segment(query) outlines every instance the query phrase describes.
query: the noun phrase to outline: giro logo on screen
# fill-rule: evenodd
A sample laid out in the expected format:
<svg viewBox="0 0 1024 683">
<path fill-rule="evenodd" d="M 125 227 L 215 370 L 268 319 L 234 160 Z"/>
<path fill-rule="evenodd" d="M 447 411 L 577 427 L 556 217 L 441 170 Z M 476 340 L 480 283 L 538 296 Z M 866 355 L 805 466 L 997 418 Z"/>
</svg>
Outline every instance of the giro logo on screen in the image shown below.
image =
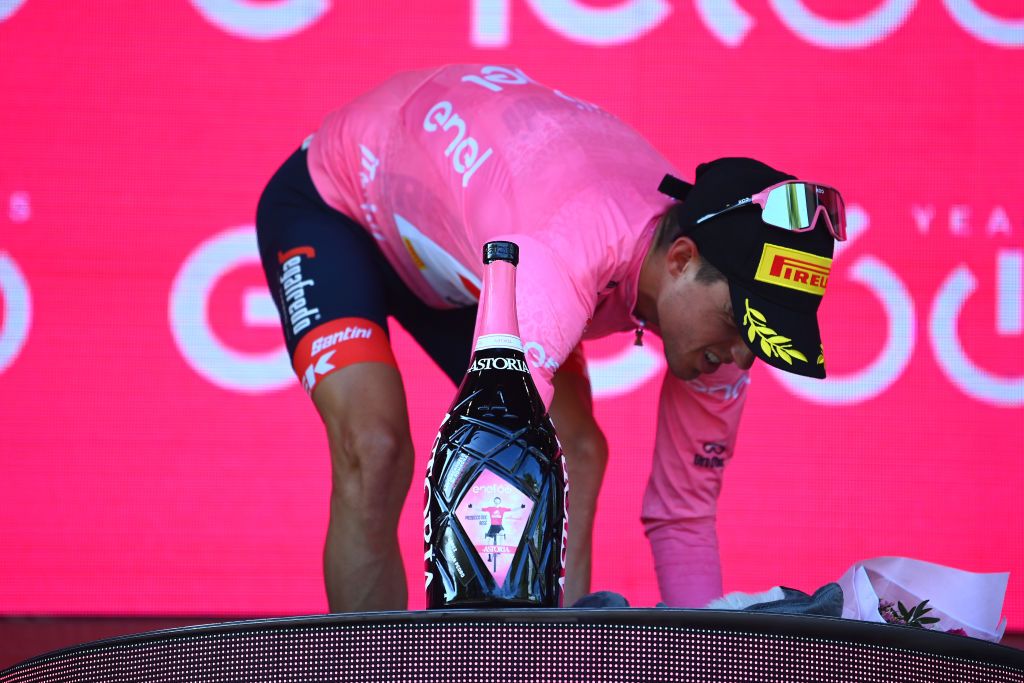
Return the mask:
<svg viewBox="0 0 1024 683">
<path fill-rule="evenodd" d="M 810 10 L 799 0 L 773 0 L 772 5 L 778 18 L 788 29 L 807 42 L 819 47 L 836 49 L 866 47 L 883 39 L 900 27 L 914 6 L 916 0 L 886 0 L 861 16 L 853 19 L 839 21 L 823 17 Z M 731 47 L 740 45 L 755 25 L 754 19 L 733 0 L 697 0 L 698 13 L 705 26 L 725 44 Z"/>
<path fill-rule="evenodd" d="M 273 391 L 294 384 L 294 380 L 286 348 L 281 344 L 273 350 L 264 352 L 243 351 L 233 348 L 219 337 L 212 327 L 210 319 L 210 300 L 220 280 L 235 269 L 260 262 L 254 226 L 242 226 L 221 232 L 198 245 L 186 258 L 172 284 L 169 303 L 169 320 L 172 334 L 180 354 L 195 372 L 217 386 L 229 390 L 250 393 Z M 253 327 L 280 327 L 279 318 L 271 296 L 265 286 L 254 285 L 245 291 L 242 301 L 238 302 L 242 309 L 244 324 Z"/>
<path fill-rule="evenodd" d="M 802 0 L 772 0 L 771 4 L 777 18 L 794 34 L 809 44 L 828 49 L 856 49 L 869 47 L 889 37 L 905 24 L 917 5 L 916 0 L 883 0 L 857 18 L 845 20 L 836 20 L 818 14 L 807 7 Z M 980 8 L 971 0 L 944 0 L 944 4 L 951 18 L 960 28 L 980 41 L 1002 47 L 1024 47 L 1024 19 L 1009 19 L 1001 18 Z M 754 19 L 742 9 L 735 0 L 696 0 L 698 13 L 706 27 L 727 46 L 737 47 L 754 27 Z"/>
<path fill-rule="evenodd" d="M 671 12 L 671 5 L 664 0 L 629 0 L 607 7 L 590 7 L 577 0 L 528 0 L 526 3 L 541 22 L 551 30 L 574 42 L 602 46 L 632 42 L 660 25 Z M 507 0 L 473 0 L 472 42 L 475 47 L 498 48 L 508 46 L 511 40 L 511 3 Z"/>
<path fill-rule="evenodd" d="M 662 0 L 632 0 L 608 7 L 588 7 L 577 0 L 528 0 L 523 3 L 514 3 L 509 0 L 473 0 L 470 39 L 473 46 L 480 48 L 504 48 L 512 43 L 512 13 L 521 6 L 528 7 L 539 21 L 555 33 L 573 42 L 588 45 L 603 46 L 635 42 L 667 21 L 673 7 Z M 772 0 L 769 4 L 777 20 L 800 40 L 823 49 L 858 49 L 870 47 L 888 38 L 908 22 L 918 4 L 915 0 L 880 0 L 859 16 L 849 19 L 833 19 L 813 11 L 801 0 Z M 1024 46 L 1024 18 L 1001 17 L 980 7 L 972 0 L 942 0 L 948 15 L 956 26 L 979 41 L 998 47 L 1017 48 Z M 694 11 L 705 29 L 727 47 L 740 47 L 756 27 L 756 19 L 736 0 L 693 0 Z"/>
<path fill-rule="evenodd" d="M 941 369 L 948 379 L 963 392 L 974 399 L 995 405 L 1011 407 L 1024 405 L 1024 373 L 1015 377 L 1004 376 L 985 369 L 975 361 L 965 347 L 958 330 L 958 321 L 965 305 L 978 286 L 978 280 L 968 266 L 960 265 L 944 280 L 933 302 L 929 323 L 929 338 L 933 351 Z M 996 332 L 1003 336 L 1022 337 L 1022 263 L 1024 259 L 1024 249 L 1005 249 L 997 252 L 995 274 L 997 292 L 996 317 Z"/>
<path fill-rule="evenodd" d="M 0 0 L 0 22 L 4 21 L 14 14 L 27 0 Z"/>
<path fill-rule="evenodd" d="M 323 16 L 330 8 L 330 0 L 283 0 L 255 3 L 243 0 L 191 0 L 192 5 L 210 23 L 233 36 L 253 40 L 272 40 L 290 37 L 308 28 Z"/>
<path fill-rule="evenodd" d="M 873 360 L 860 370 L 842 375 L 830 374 L 826 381 L 818 381 L 770 368 L 782 385 L 800 398 L 814 403 L 836 405 L 854 405 L 873 399 L 891 388 L 906 371 L 918 342 L 918 312 L 908 286 L 896 271 L 881 259 L 871 255 L 861 255 L 850 263 L 847 272 L 850 280 L 868 289 L 881 306 L 886 320 L 885 341 Z M 958 328 L 966 303 L 979 287 L 978 278 L 968 265 L 959 265 L 946 275 L 932 297 L 925 324 L 929 346 L 943 374 L 958 390 L 977 401 L 1003 407 L 1024 406 L 1024 374 L 1005 375 L 983 368 L 965 346 Z M 1024 248 L 1009 246 L 996 249 L 994 268 L 985 273 L 995 294 L 994 330 L 999 337 L 1024 339 L 1022 308 L 1024 304 Z M 866 233 L 870 216 L 860 207 L 852 204 L 847 212 L 848 240 L 836 244 L 836 260 Z M 990 215 L 985 231 L 989 238 L 1012 238 L 1013 226 L 1005 217 L 1005 211 L 1000 207 Z M 951 235 L 966 238 L 973 237 L 965 207 L 953 206 L 949 212 L 948 230 Z M 914 207 L 912 215 L 921 236 L 933 233 L 934 207 Z M 982 342 L 972 338 L 972 346 L 978 350 Z"/>
<path fill-rule="evenodd" d="M 27 281 L 14 260 L 5 253 L 0 251 L 0 301 L 2 301 L 0 323 L 0 373 L 6 370 L 15 360 L 23 347 L 28 336 L 31 325 L 32 309 L 31 295 Z"/>
</svg>

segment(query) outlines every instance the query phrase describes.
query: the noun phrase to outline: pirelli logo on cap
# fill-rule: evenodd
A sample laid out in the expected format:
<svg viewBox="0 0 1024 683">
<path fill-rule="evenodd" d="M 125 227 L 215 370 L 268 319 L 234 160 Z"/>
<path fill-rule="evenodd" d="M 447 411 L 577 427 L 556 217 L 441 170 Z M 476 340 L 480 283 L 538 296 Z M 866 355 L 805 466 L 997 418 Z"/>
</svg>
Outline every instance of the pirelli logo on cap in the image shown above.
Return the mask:
<svg viewBox="0 0 1024 683">
<path fill-rule="evenodd" d="M 767 243 L 764 246 L 758 269 L 755 276 L 756 280 L 809 293 L 823 297 L 833 259 Z"/>
</svg>

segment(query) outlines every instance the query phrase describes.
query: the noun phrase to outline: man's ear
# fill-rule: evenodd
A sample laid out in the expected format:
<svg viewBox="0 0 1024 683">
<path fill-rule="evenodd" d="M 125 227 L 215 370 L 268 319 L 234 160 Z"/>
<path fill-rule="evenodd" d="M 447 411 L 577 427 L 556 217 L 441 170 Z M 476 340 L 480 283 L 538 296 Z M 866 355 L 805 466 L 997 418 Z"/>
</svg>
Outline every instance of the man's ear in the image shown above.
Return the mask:
<svg viewBox="0 0 1024 683">
<path fill-rule="evenodd" d="M 685 269 L 694 259 L 699 257 L 699 251 L 694 241 L 690 237 L 683 236 L 676 239 L 669 247 L 666 253 L 666 263 L 668 274 L 674 278 L 680 275 Z"/>
</svg>

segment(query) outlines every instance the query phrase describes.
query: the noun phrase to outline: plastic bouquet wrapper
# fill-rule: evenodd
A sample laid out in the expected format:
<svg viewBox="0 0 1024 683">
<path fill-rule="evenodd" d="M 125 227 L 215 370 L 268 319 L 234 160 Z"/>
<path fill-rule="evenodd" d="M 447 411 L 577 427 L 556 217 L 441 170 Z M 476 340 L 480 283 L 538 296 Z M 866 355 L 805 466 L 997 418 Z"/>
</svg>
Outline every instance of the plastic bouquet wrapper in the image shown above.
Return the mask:
<svg viewBox="0 0 1024 683">
<path fill-rule="evenodd" d="M 844 596 L 842 617 L 873 622 L 901 624 L 964 635 L 995 642 L 1001 640 L 1007 621 L 1001 617 L 1009 573 L 975 573 L 905 557 L 880 557 L 854 563 L 838 581 Z"/>
</svg>

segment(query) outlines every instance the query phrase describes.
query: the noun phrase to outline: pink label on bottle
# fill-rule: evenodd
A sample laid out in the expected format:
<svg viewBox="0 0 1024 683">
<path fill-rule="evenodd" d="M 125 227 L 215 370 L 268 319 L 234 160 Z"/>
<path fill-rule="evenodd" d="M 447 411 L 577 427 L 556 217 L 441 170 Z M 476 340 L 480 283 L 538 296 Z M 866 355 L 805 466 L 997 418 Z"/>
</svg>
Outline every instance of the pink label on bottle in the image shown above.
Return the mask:
<svg viewBox="0 0 1024 683">
<path fill-rule="evenodd" d="M 481 473 L 470 487 L 457 508 L 456 515 L 478 553 L 499 586 L 502 587 L 530 516 L 534 503 L 527 495 L 497 474 L 484 468 Z"/>
</svg>

